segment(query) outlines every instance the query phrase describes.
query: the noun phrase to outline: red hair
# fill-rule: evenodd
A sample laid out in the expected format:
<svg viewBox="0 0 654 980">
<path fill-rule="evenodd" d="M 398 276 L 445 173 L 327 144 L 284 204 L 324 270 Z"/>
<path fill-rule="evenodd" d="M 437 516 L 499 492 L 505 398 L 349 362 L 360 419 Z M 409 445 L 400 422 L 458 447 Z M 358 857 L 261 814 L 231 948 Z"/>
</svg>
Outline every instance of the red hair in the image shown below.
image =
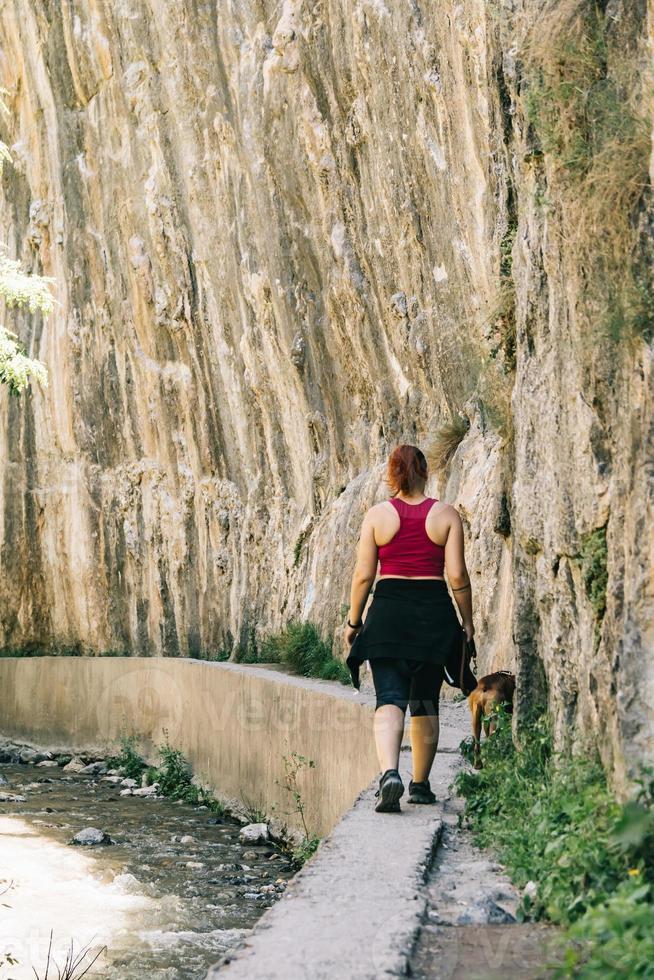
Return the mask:
<svg viewBox="0 0 654 980">
<path fill-rule="evenodd" d="M 416 490 L 422 490 L 427 480 L 427 462 L 425 456 L 419 448 L 412 445 L 402 444 L 394 449 L 389 457 L 387 467 L 387 477 L 386 481 L 390 488 L 393 496 L 400 492 L 408 496 L 412 495 Z"/>
</svg>

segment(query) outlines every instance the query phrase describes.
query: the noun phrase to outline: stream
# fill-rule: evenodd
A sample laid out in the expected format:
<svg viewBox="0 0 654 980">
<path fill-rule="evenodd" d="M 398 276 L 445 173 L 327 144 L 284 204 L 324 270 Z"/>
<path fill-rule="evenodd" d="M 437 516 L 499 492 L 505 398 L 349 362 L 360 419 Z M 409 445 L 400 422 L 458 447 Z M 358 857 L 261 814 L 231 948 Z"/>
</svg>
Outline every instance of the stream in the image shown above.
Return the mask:
<svg viewBox="0 0 654 980">
<path fill-rule="evenodd" d="M 242 844 L 239 839 L 241 825 L 233 818 L 216 816 L 209 810 L 155 797 L 120 796 L 122 785 L 108 781 L 108 776 L 67 773 L 60 768 L 6 763 L 0 766 L 0 980 L 44 977 L 52 931 L 52 961 L 49 977 L 58 976 L 54 963 L 62 966 L 72 940 L 76 954 L 87 945 L 94 951 L 107 946 L 87 976 L 109 980 L 193 980 L 204 977 L 208 967 L 244 938 L 265 910 L 279 898 L 294 870 L 288 857 L 272 844 Z M 114 843 L 100 846 L 70 845 L 73 835 L 90 826 L 107 833 Z M 6 963 L 7 952 L 17 960 L 17 964 Z"/>
</svg>

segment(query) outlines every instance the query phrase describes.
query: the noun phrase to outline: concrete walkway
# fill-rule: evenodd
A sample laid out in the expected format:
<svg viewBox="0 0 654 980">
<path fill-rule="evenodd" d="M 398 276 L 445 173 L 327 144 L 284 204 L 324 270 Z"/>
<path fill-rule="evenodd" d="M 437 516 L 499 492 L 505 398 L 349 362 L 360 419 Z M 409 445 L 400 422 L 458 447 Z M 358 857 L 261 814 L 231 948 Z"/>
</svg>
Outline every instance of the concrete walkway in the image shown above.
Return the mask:
<svg viewBox="0 0 654 980">
<path fill-rule="evenodd" d="M 358 798 L 317 852 L 289 886 L 283 899 L 264 914 L 243 947 L 232 954 L 229 962 L 214 967 L 207 976 L 213 980 L 332 980 L 336 976 L 353 980 L 372 980 L 386 976 L 406 976 L 409 957 L 427 908 L 425 880 L 432 863 L 442 829 L 442 802 L 434 806 L 416 806 L 402 803 L 402 814 L 379 814 L 374 811 L 376 780 Z M 441 702 L 441 741 L 430 781 L 441 802 L 446 798 L 460 741 L 468 733 L 469 719 L 467 703 Z M 401 760 L 402 777 L 408 787 L 410 752 L 404 748 Z M 345 743 L 342 751 L 357 751 L 356 746 Z"/>
</svg>

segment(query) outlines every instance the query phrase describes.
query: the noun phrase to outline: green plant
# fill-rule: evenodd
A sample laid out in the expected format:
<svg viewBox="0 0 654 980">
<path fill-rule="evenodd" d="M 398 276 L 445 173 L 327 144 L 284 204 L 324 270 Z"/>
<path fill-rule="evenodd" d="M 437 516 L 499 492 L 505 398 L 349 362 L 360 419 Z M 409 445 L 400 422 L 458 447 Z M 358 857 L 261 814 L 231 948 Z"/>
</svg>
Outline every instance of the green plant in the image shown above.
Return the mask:
<svg viewBox="0 0 654 980">
<path fill-rule="evenodd" d="M 312 834 L 309 838 L 305 838 L 296 846 L 291 850 L 291 856 L 293 861 L 298 868 L 300 867 L 315 854 L 321 842 L 321 838 Z"/>
<path fill-rule="evenodd" d="M 338 680 L 345 684 L 350 684 L 350 673 L 344 662 L 333 657 L 331 643 L 323 640 L 314 624 L 292 619 L 280 633 L 268 636 L 261 645 L 260 658 L 263 662 L 278 662 L 287 664 L 303 676 L 316 677 L 327 680 Z"/>
<path fill-rule="evenodd" d="M 266 658 L 262 657 L 256 637 L 256 632 L 254 626 L 250 626 L 246 628 L 245 641 L 237 645 L 235 658 L 236 662 L 245 664 L 252 663 L 266 662 Z"/>
<path fill-rule="evenodd" d="M 276 780 L 277 785 L 282 786 L 290 796 L 293 804 L 292 812 L 298 815 L 302 824 L 303 832 L 303 841 L 291 849 L 291 857 L 299 867 L 315 853 L 320 843 L 320 838 L 309 830 L 305 817 L 306 805 L 298 785 L 298 775 L 302 770 L 315 768 L 315 761 L 293 751 L 289 756 L 283 755 L 284 776 L 282 781 Z"/>
<path fill-rule="evenodd" d="M 637 789 L 632 800 L 620 805 L 612 796 L 598 758 L 554 753 L 548 723 L 543 717 L 522 730 L 519 747 L 513 743 L 510 716 L 502 709 L 496 712 L 496 733 L 482 745 L 483 768 L 479 773 L 460 772 L 456 786 L 466 800 L 464 819 L 481 845 L 495 848 L 517 886 L 536 881 L 536 894 L 524 897 L 519 915 L 524 918 L 546 918 L 564 927 L 569 944 L 559 968 L 559 976 L 618 978 L 648 976 L 644 965 L 652 963 L 652 886 L 654 882 L 654 771 L 645 769 L 636 783 Z"/>
<path fill-rule="evenodd" d="M 500 709 L 496 717 L 496 732 L 482 746 L 483 769 L 477 774 L 461 773 L 456 785 L 466 800 L 465 818 L 482 846 L 495 846 L 513 879 L 521 888 L 531 879 L 539 882 L 537 896 L 524 899 L 523 914 L 538 918 L 545 916 L 553 921 L 565 924 L 576 918 L 591 904 L 609 894 L 616 887 L 623 869 L 623 862 L 608 843 L 619 809 L 608 792 L 603 771 L 597 760 L 575 759 L 557 760 L 553 757 L 549 725 L 543 719 L 523 731 L 519 751 L 513 744 L 510 716 Z"/>
<path fill-rule="evenodd" d="M 606 526 L 594 530 L 582 538 L 580 554 L 583 582 L 586 593 L 591 605 L 597 624 L 601 624 L 606 608 L 606 598 L 608 578 L 608 557 L 606 533 Z"/>
<path fill-rule="evenodd" d="M 198 654 L 198 659 L 205 660 L 211 662 L 224 662 L 229 661 L 231 655 L 229 650 L 223 647 L 214 652 L 206 652 Z"/>
<path fill-rule="evenodd" d="M 588 909 L 580 920 L 568 930 L 569 944 L 562 963 L 553 976 L 608 980 L 622 980 L 654 976 L 654 905 L 651 885 L 642 883 L 640 875 L 634 875 L 621 883 L 611 896 L 599 904 Z"/>
<path fill-rule="evenodd" d="M 146 762 L 137 750 L 138 739 L 136 735 L 130 735 L 123 733 L 119 740 L 119 745 L 120 751 L 115 755 L 110 756 L 105 760 L 109 768 L 121 769 L 126 777 L 140 780 L 142 775 L 148 767 Z"/>
<path fill-rule="evenodd" d="M 191 805 L 204 806 L 216 813 L 221 814 L 225 812 L 225 806 L 214 798 L 211 792 L 193 782 L 193 776 L 192 767 L 181 751 L 171 746 L 168 737 L 168 732 L 164 730 L 165 741 L 157 747 L 157 751 L 161 761 L 159 766 L 148 768 L 148 784 L 158 783 L 159 791 L 162 795 L 174 800 L 180 800 Z"/>
</svg>

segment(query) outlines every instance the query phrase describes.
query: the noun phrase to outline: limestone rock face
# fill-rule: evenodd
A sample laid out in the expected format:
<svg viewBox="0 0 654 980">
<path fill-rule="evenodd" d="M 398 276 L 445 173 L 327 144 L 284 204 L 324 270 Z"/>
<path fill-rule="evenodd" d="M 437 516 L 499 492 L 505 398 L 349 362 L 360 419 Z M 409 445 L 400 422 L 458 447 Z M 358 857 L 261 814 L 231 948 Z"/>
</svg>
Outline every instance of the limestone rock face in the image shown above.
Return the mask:
<svg viewBox="0 0 654 980">
<path fill-rule="evenodd" d="M 14 400 L 0 394 L 0 646 L 15 649 L 205 656 L 255 642 L 294 616 L 310 617 L 339 642 L 358 532 L 365 509 L 387 495 L 383 480 L 386 455 L 401 440 L 428 446 L 437 427 L 462 413 L 470 425 L 446 471 L 434 475 L 427 490 L 458 505 L 466 524 L 482 668 L 516 667 L 520 708 L 547 696 L 561 743 L 568 732 L 594 731 L 607 764 L 621 780 L 627 765 L 654 754 L 652 542 L 652 349 L 642 342 L 611 357 L 590 345 L 578 298 L 578 263 L 557 234 L 556 219 L 539 202 L 528 128 L 517 98 L 515 49 L 485 0 L 440 3 L 334 0 L 218 4 L 201 0 L 117 0 L 113 3 L 7 0 L 0 9 L 3 44 L 0 73 L 11 114 L 3 124 L 14 161 L 1 178 L 0 221 L 11 255 L 56 280 L 57 312 L 45 323 L 25 317 L 17 326 L 31 353 L 47 362 L 51 386 Z M 608 604 L 599 628 L 588 593 L 582 543 L 606 534 Z M 515 291 L 515 353 L 507 353 L 493 328 L 502 258 L 509 250 Z"/>
</svg>

